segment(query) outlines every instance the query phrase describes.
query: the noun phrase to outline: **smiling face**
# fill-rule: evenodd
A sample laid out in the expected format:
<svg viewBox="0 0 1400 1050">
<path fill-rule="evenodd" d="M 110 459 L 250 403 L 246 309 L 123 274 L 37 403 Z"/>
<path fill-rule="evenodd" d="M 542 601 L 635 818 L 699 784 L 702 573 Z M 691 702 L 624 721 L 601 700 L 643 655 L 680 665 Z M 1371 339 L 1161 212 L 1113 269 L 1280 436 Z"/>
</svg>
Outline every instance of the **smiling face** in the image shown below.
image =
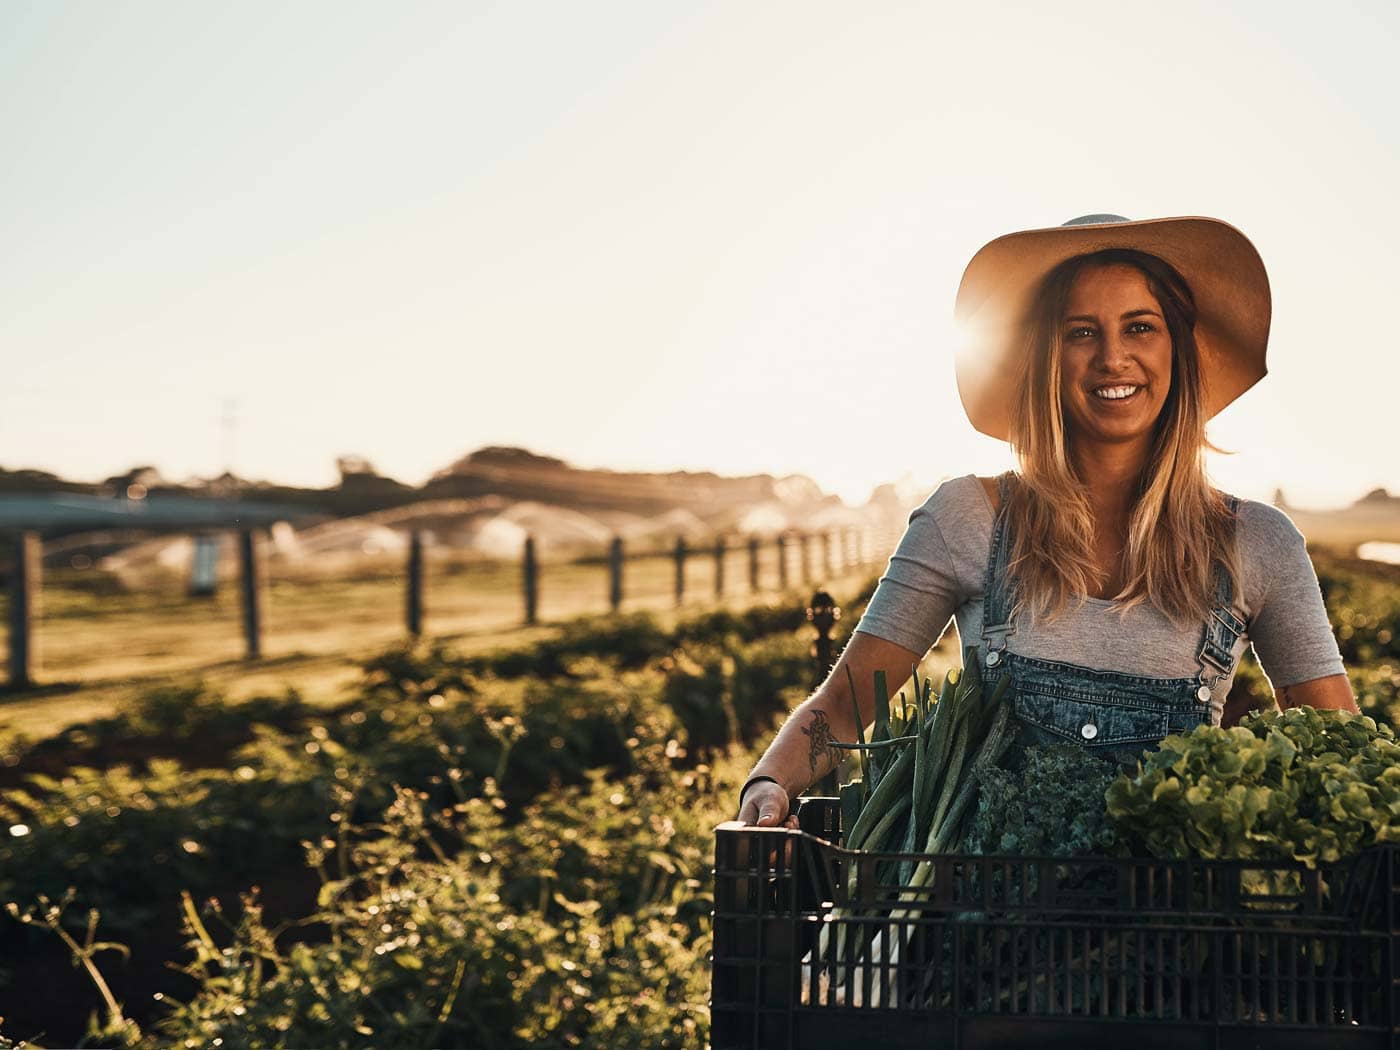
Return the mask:
<svg viewBox="0 0 1400 1050">
<path fill-rule="evenodd" d="M 1076 443 L 1137 444 L 1147 448 L 1171 387 L 1174 348 L 1160 304 L 1150 289 L 1143 273 L 1129 264 L 1085 267 L 1073 280 L 1059 331 L 1061 347 L 1060 386 L 1065 425 Z"/>
</svg>

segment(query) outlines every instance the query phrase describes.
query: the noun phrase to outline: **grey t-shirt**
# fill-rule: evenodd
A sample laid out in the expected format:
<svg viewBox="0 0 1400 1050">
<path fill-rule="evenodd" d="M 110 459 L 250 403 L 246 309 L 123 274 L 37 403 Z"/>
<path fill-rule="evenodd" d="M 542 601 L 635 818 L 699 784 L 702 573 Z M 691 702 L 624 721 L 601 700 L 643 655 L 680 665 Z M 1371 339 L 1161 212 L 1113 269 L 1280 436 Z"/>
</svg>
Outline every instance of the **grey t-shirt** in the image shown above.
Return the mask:
<svg viewBox="0 0 1400 1050">
<path fill-rule="evenodd" d="M 973 474 L 944 482 L 910 517 L 908 526 L 855 630 L 877 636 L 922 655 L 937 642 L 952 617 L 963 645 L 981 644 L 983 591 L 995 513 L 983 487 Z M 1263 503 L 1241 499 L 1237 518 L 1243 581 L 1233 600 L 1234 610 L 1247 625 L 1233 652 L 1237 659 L 1252 642 L 1258 660 L 1276 689 L 1345 671 L 1302 534 L 1282 511 Z M 1081 605 L 1071 604 L 1056 620 L 1026 627 L 1020 622 L 1007 640 L 1008 650 L 1022 655 L 1149 677 L 1195 677 L 1199 672 L 1198 652 L 1204 624 L 1181 628 L 1150 604 L 1143 602 L 1124 612 L 1118 602 L 1087 597 Z M 1234 674 L 1215 684 L 1212 702 L 1213 719 L 1218 725 Z"/>
</svg>

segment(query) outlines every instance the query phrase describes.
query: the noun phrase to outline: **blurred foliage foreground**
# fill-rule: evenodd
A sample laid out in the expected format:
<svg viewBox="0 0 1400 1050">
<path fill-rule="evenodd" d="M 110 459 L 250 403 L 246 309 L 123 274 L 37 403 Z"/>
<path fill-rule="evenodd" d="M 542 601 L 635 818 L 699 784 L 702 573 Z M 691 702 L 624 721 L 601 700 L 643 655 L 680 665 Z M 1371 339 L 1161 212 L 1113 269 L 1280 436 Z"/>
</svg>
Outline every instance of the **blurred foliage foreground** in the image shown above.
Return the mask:
<svg viewBox="0 0 1400 1050">
<path fill-rule="evenodd" d="M 231 704 L 198 686 L 154 691 L 116 717 L 71 728 L 45 741 L 13 741 L 0 756 L 0 961 L 0 1031 L 38 1044 L 219 1047 L 696 1047 L 707 1043 L 709 871 L 715 824 L 731 816 L 738 785 L 778 720 L 812 685 L 811 632 L 799 607 L 757 607 L 694 617 L 666 633 L 647 615 L 579 620 L 534 647 L 467 659 L 439 647 L 393 649 L 366 663 L 358 696 L 334 710 L 306 706 L 294 693 Z M 1400 718 L 1400 571 L 1328 558 L 1318 560 L 1325 597 L 1363 711 L 1394 726 Z M 1269 706 L 1267 682 L 1253 663 L 1242 666 L 1231 707 Z M 849 605 L 835 641 L 842 646 L 874 582 Z"/>
<path fill-rule="evenodd" d="M 698 615 L 665 632 L 646 614 L 575 621 L 531 648 L 464 659 L 441 647 L 395 648 L 366 663 L 358 695 L 336 709 L 312 708 L 293 693 L 232 704 L 198 686 L 153 691 L 114 718 L 74 726 L 47 740 L 10 742 L 0 757 L 0 1013 L 5 1036 L 44 1045 L 280 1047 L 693 1047 L 706 1043 L 711 859 L 714 824 L 731 817 L 737 787 L 774 725 L 813 685 L 812 633 L 799 606 Z"/>
</svg>

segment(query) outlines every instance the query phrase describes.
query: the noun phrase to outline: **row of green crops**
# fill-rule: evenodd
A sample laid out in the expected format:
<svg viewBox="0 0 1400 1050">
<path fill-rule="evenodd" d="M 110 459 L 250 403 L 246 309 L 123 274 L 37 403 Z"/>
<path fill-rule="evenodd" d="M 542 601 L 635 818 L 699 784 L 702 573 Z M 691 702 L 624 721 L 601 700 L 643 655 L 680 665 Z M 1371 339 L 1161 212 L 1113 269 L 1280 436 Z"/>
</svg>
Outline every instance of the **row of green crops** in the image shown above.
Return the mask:
<svg viewBox="0 0 1400 1050">
<path fill-rule="evenodd" d="M 0 969 L 0 1009 L 6 1034 L 52 1045 L 259 1046 L 689 1047 L 703 1044 L 707 1030 L 709 871 L 713 826 L 725 818 L 753 755 L 777 720 L 810 690 L 815 672 L 803 608 L 793 605 L 704 614 L 666 631 L 646 615 L 575 621 L 535 647 L 467 659 L 440 645 L 393 649 L 367 661 L 356 697 L 335 709 L 313 708 L 292 694 L 231 705 L 198 685 L 154 691 L 128 709 L 37 742 L 10 741 L 3 753 L 0 826 L 0 957 L 27 963 Z"/>
<path fill-rule="evenodd" d="M 1400 568 L 1352 561 L 1326 560 L 1319 565 L 1319 581 L 1344 661 L 1350 666 L 1400 660 Z"/>
</svg>

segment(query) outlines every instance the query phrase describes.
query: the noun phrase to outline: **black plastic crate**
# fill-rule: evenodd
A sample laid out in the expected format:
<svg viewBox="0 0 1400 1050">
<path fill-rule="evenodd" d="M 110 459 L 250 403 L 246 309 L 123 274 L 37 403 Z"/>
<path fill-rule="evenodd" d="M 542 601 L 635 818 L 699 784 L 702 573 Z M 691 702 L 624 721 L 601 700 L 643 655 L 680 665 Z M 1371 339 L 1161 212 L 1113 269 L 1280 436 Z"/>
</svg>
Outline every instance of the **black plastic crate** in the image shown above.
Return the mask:
<svg viewBox="0 0 1400 1050">
<path fill-rule="evenodd" d="M 725 823 L 717 830 L 711 1020 L 713 1050 L 790 1050 L 1076 1046 L 1079 1050 L 1373 1047 L 1400 1050 L 1399 846 L 1377 847 L 1350 861 L 1311 869 L 1295 863 L 899 855 L 839 849 L 840 804 L 834 798 L 808 798 L 799 809 L 800 832 Z M 901 897 L 900 860 L 933 863 L 933 878 L 924 890 Z"/>
</svg>

